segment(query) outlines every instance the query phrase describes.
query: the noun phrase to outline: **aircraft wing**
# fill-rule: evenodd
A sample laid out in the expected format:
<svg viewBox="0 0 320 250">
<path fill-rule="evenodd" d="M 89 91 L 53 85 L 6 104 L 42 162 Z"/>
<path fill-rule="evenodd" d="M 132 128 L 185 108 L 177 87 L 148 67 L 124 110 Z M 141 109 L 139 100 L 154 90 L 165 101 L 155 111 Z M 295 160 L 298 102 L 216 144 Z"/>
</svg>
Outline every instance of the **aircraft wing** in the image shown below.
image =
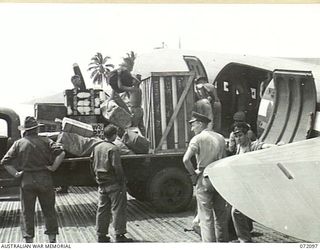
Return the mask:
<svg viewBox="0 0 320 250">
<path fill-rule="evenodd" d="M 312 242 L 320 242 L 320 156 L 319 152 L 320 146 L 320 138 L 315 138 L 285 145 L 234 156 L 226 158 L 211 164 L 205 170 L 208 174 L 211 181 L 216 189 L 230 204 L 234 206 L 243 213 L 257 222 L 282 233 L 304 240 Z"/>
</svg>

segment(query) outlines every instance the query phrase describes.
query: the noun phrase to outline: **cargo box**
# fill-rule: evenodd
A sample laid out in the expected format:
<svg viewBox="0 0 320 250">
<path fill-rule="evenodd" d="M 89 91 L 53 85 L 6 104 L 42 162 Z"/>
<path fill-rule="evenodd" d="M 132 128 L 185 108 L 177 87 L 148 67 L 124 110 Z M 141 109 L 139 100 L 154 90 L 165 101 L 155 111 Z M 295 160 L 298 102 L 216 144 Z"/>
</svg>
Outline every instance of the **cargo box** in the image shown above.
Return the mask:
<svg viewBox="0 0 320 250">
<path fill-rule="evenodd" d="M 149 147 L 150 143 L 146 138 L 142 136 L 138 133 L 131 130 L 126 130 L 126 131 L 123 137 L 123 141 L 125 145 L 135 153 L 138 154 L 147 154 L 149 151 Z"/>
<path fill-rule="evenodd" d="M 84 123 L 68 118 L 63 118 L 62 123 L 62 131 L 70 133 L 74 133 L 84 137 L 92 137 L 94 134 L 92 125 Z"/>
<path fill-rule="evenodd" d="M 63 103 L 37 103 L 34 105 L 35 117 L 38 121 L 49 121 L 54 122 L 56 118 L 61 119 L 61 120 L 65 117 L 67 116 L 67 109 Z"/>
<path fill-rule="evenodd" d="M 57 123 L 52 122 L 43 120 L 39 120 L 40 123 L 44 125 L 39 127 L 39 131 L 40 133 L 47 132 L 60 132 L 61 130 L 61 125 Z"/>
<path fill-rule="evenodd" d="M 99 116 L 93 115 L 83 115 L 79 116 L 69 116 L 68 118 L 84 123 L 91 125 L 92 125 L 93 131 L 93 136 L 100 137 L 98 138 L 104 139 L 104 123 L 100 122 L 101 120 Z"/>
<path fill-rule="evenodd" d="M 72 115 L 100 115 L 100 104 L 105 98 L 105 94 L 103 90 L 93 89 L 80 90 L 76 89 L 68 89 L 70 90 L 65 90 L 64 94 L 65 98 L 65 103 L 64 103 L 67 108 L 67 113 L 69 116 Z"/>
<path fill-rule="evenodd" d="M 131 125 L 131 115 L 113 101 L 107 101 L 101 105 L 101 112 L 104 118 L 108 120 L 111 123 L 115 125 L 124 129 L 130 127 Z"/>
<path fill-rule="evenodd" d="M 69 115 L 68 118 L 81 122 L 89 124 L 98 123 L 99 117 L 95 115 Z"/>
</svg>

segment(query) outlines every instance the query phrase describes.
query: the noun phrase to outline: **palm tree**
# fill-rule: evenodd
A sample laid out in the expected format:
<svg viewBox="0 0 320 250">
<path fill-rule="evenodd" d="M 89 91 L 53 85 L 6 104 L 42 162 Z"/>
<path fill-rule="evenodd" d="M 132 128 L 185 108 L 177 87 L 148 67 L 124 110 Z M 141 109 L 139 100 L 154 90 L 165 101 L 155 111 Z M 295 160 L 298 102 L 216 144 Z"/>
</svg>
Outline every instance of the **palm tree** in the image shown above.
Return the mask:
<svg viewBox="0 0 320 250">
<path fill-rule="evenodd" d="M 134 62 L 137 56 L 137 54 L 132 51 L 128 53 L 126 53 L 126 57 L 123 58 L 123 62 L 122 65 L 126 66 L 128 70 L 129 71 L 131 72 L 133 70 Z"/>
<path fill-rule="evenodd" d="M 91 61 L 88 66 L 88 71 L 91 71 L 90 79 L 91 77 L 93 80 L 93 84 L 98 84 L 102 87 L 101 88 L 103 87 L 103 82 L 107 83 L 108 76 L 111 71 L 114 67 L 114 65 L 112 64 L 107 63 L 109 59 L 112 59 L 109 56 L 103 57 L 101 53 L 97 52 L 95 56 L 91 58 Z"/>
</svg>

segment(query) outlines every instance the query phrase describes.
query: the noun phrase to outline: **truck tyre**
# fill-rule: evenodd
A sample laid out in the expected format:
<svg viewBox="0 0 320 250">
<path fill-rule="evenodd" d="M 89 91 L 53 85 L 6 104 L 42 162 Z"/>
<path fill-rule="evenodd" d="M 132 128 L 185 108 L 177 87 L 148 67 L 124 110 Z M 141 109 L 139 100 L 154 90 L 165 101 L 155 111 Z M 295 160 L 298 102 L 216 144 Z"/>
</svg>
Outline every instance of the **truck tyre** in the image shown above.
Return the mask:
<svg viewBox="0 0 320 250">
<path fill-rule="evenodd" d="M 127 192 L 133 197 L 140 201 L 145 201 L 147 200 L 146 189 L 146 183 L 141 181 L 132 181 L 127 183 Z"/>
<path fill-rule="evenodd" d="M 155 173 L 149 182 L 148 195 L 149 200 L 158 211 L 163 212 L 177 212 L 186 209 L 190 202 L 192 198 L 193 192 L 193 187 L 191 181 L 186 172 L 182 169 L 177 168 L 173 167 L 169 167 L 161 170 Z"/>
</svg>

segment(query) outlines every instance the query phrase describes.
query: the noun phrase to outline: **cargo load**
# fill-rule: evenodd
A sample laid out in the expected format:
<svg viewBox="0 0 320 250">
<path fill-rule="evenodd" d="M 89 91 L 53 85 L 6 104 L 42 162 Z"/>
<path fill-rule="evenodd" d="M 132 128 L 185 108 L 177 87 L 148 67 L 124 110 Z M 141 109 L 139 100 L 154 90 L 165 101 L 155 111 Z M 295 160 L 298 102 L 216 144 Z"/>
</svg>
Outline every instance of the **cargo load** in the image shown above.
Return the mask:
<svg viewBox="0 0 320 250">
<path fill-rule="evenodd" d="M 65 151 L 75 156 L 82 157 L 86 156 L 90 156 L 95 146 L 105 141 L 99 138 L 93 137 L 90 138 L 81 136 L 77 134 L 65 132 L 63 132 L 58 135 L 56 142 L 61 143 Z M 128 148 L 122 140 L 118 137 L 117 137 L 115 141 L 113 143 L 117 146 L 118 146 L 120 150 L 120 154 L 123 155 L 134 154 L 134 152 Z"/>
<path fill-rule="evenodd" d="M 118 136 L 115 141 L 113 143 L 117 146 L 118 146 L 120 150 L 120 154 L 123 155 L 131 155 L 135 153 L 127 147 L 122 140 L 122 138 L 121 140 Z"/>
<path fill-rule="evenodd" d="M 150 77 L 143 80 L 141 84 L 142 94 L 142 100 L 144 115 L 144 121 L 147 137 L 150 141 L 151 149 L 157 152 L 171 150 L 184 152 L 192 136 L 190 128 L 187 122 L 190 118 L 194 103 L 193 74 L 186 72 L 156 72 L 152 72 Z"/>
<path fill-rule="evenodd" d="M 81 157 L 84 156 L 90 156 L 95 146 L 100 143 L 104 141 L 99 138 L 90 138 L 82 136 L 79 135 L 74 133 L 63 132 L 57 137 L 57 142 L 62 144 L 65 151 L 73 155 Z"/>
<path fill-rule="evenodd" d="M 67 110 L 63 103 L 35 103 L 34 106 L 34 111 L 35 117 L 43 126 L 39 127 L 39 132 L 60 132 L 61 128 L 59 124 L 56 123 L 56 119 L 60 119 L 61 121 L 66 115 L 67 117 Z"/>
<path fill-rule="evenodd" d="M 65 98 L 65 103 L 64 103 L 67 108 L 67 115 L 99 115 L 100 113 L 100 102 L 105 99 L 104 95 L 105 95 L 104 91 L 95 89 L 77 90 L 79 89 L 73 88 L 75 89 L 71 89 L 65 90 L 64 94 Z"/>
<path fill-rule="evenodd" d="M 35 117 L 39 122 L 43 123 L 47 121 L 54 122 L 56 118 L 61 119 L 63 119 L 67 114 L 67 110 L 65 106 L 61 103 L 35 103 L 34 105 L 34 109 Z"/>
<path fill-rule="evenodd" d="M 144 137 L 138 131 L 130 129 L 127 129 L 123 136 L 123 139 L 122 139 L 125 145 L 135 153 L 138 154 L 146 154 L 149 152 L 150 142 Z"/>
<path fill-rule="evenodd" d="M 92 125 L 84 123 L 68 118 L 64 117 L 62 121 L 62 131 L 64 132 L 73 133 L 86 137 L 92 137 L 94 134 Z"/>
<path fill-rule="evenodd" d="M 69 116 L 68 118 L 84 123 L 91 125 L 93 129 L 93 136 L 96 136 L 102 139 L 104 139 L 104 128 L 105 124 L 102 122 L 101 121 L 100 117 L 96 115 L 80 115 L 76 116 L 72 115 L 73 116 Z"/>
<path fill-rule="evenodd" d="M 111 123 L 119 127 L 124 129 L 130 127 L 131 125 L 131 115 L 127 112 L 121 107 L 116 104 L 114 100 L 109 100 L 104 102 L 101 106 L 101 110 L 102 116 L 106 119 Z"/>
</svg>

